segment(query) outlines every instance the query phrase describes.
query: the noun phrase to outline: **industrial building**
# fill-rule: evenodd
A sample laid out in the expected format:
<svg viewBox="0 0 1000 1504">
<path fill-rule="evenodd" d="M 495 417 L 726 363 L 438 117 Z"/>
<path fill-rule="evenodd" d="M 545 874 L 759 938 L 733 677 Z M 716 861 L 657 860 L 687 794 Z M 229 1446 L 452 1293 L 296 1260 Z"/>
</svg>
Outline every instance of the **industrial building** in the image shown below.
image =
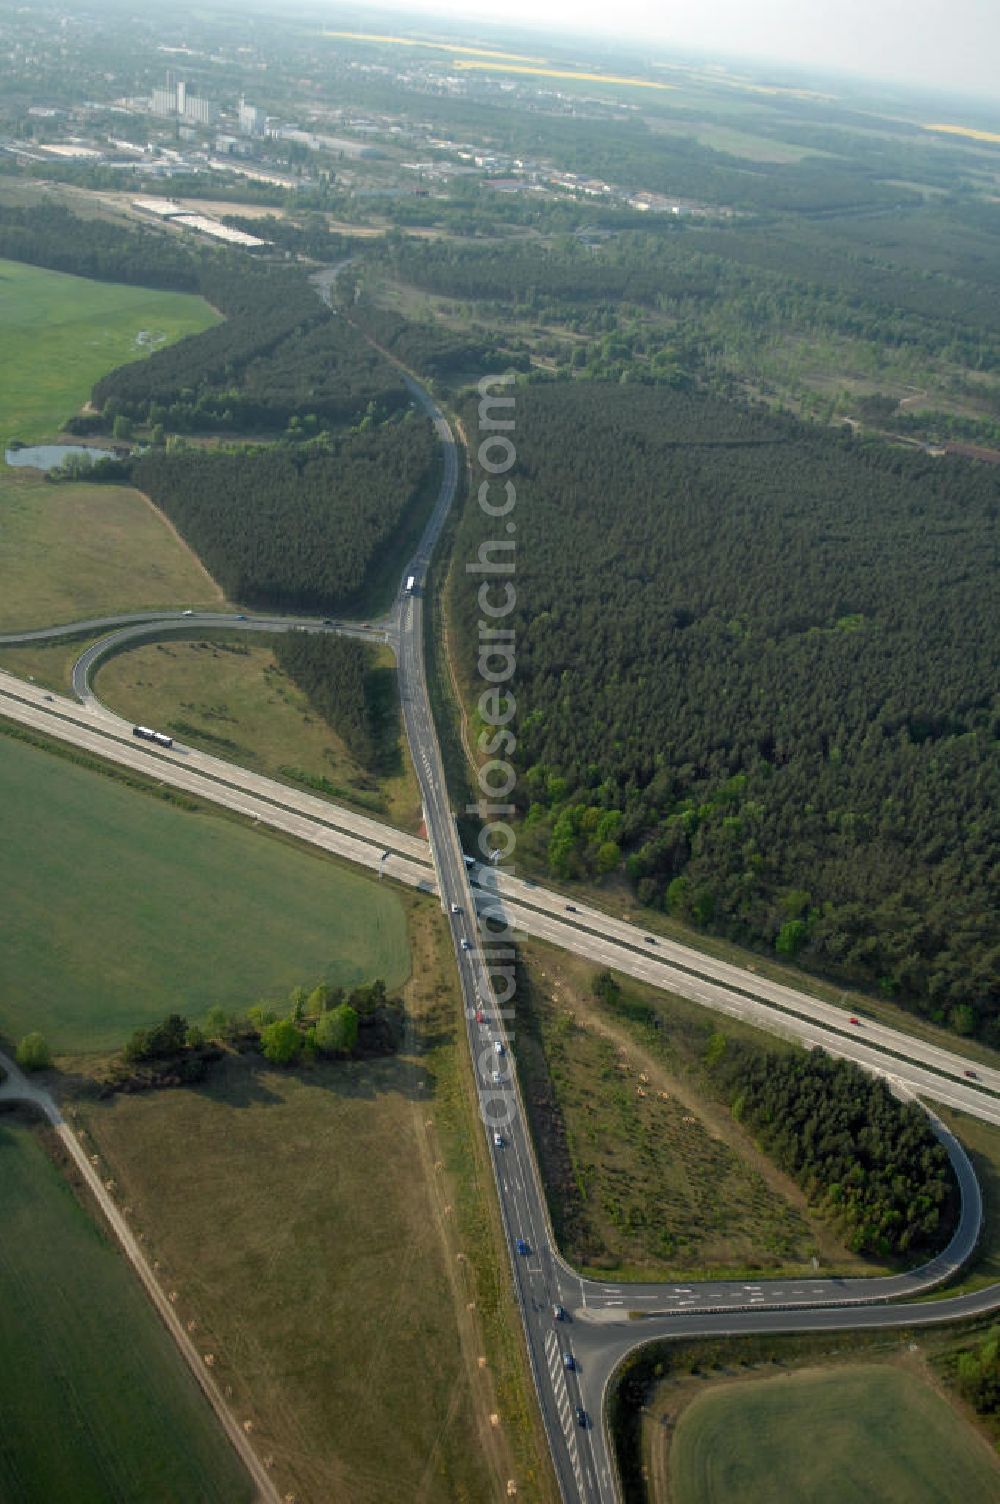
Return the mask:
<svg viewBox="0 0 1000 1504">
<path fill-rule="evenodd" d="M 166 118 L 176 117 L 189 124 L 209 127 L 215 124 L 220 114 L 220 107 L 216 102 L 190 93 L 185 81 L 174 82 L 172 75 L 168 74 L 166 84 L 153 89 L 151 99 L 151 110 L 154 115 Z"/>
<path fill-rule="evenodd" d="M 253 105 L 248 104 L 242 96 L 239 102 L 238 120 L 240 132 L 244 135 L 254 137 L 262 137 L 266 131 L 266 116 L 264 111 Z"/>
</svg>

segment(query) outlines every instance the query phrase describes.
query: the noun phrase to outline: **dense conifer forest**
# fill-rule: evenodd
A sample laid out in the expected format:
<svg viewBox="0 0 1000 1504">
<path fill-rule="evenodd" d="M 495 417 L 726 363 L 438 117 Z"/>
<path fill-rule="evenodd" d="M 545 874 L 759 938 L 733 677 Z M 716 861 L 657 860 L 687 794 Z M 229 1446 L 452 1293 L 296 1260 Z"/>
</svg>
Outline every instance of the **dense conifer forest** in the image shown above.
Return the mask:
<svg viewBox="0 0 1000 1504">
<path fill-rule="evenodd" d="M 428 420 L 409 412 L 403 419 L 364 431 L 324 436 L 309 445 L 249 446 L 236 451 L 191 449 L 180 451 L 148 450 L 133 466 L 132 481 L 164 510 L 232 599 L 256 606 L 287 610 L 331 610 L 359 602 L 372 562 L 392 543 L 419 497 L 427 494 L 441 461 Z"/>
<path fill-rule="evenodd" d="M 198 292 L 201 266 L 210 259 L 223 260 L 218 251 L 194 254 L 189 246 L 151 227 L 128 227 L 98 218 L 82 218 L 57 205 L 23 207 L 0 203 L 0 256 L 79 276 L 187 292 Z"/>
<path fill-rule="evenodd" d="M 149 359 L 118 368 L 97 383 L 91 397 L 96 407 L 179 432 L 283 430 L 294 417 L 309 431 L 354 421 L 368 414 L 389 415 L 405 406 L 410 398 L 397 372 L 347 321 L 330 312 L 300 269 L 245 263 L 236 274 L 227 267 L 210 267 L 201 276 L 201 291 L 227 316 L 223 323 L 154 353 Z"/>
<path fill-rule="evenodd" d="M 1000 478 L 991 468 L 894 449 L 701 397 L 654 389 L 589 383 L 522 387 L 517 404 L 517 606 L 506 622 L 516 629 L 517 762 L 523 848 L 562 880 L 626 870 L 645 903 L 831 974 L 873 986 L 955 1028 L 1000 1042 L 1000 801 L 997 548 Z M 468 682 L 476 684 L 477 577 L 463 571 L 490 533 L 487 517 L 470 505 L 457 542 L 455 607 Z"/>
<path fill-rule="evenodd" d="M 852 1251 L 879 1257 L 926 1255 L 942 1248 L 958 1218 L 960 1200 L 947 1152 L 930 1127 L 926 1113 L 918 1104 L 897 1099 L 883 1080 L 872 1078 L 853 1062 L 833 1059 L 821 1050 L 770 1051 L 718 1030 L 706 1034 L 697 1056 L 697 1069 L 710 1093 L 721 1098 L 773 1160 L 799 1183 L 811 1204 L 834 1222 Z M 668 1021 L 623 987 L 610 972 L 596 975 L 592 992 L 610 1012 L 640 1027 L 653 1050 L 673 1049 Z"/>
<path fill-rule="evenodd" d="M 365 768 L 372 767 L 379 728 L 373 725 L 374 708 L 368 686 L 372 668 L 373 648 L 359 641 L 335 636 L 292 633 L 276 636 L 274 643 L 275 657 L 279 665 L 307 695 L 314 708 L 340 736 L 349 750 Z"/>
<path fill-rule="evenodd" d="M 352 308 L 351 316 L 378 345 L 405 365 L 421 374 L 433 377 L 471 370 L 478 371 L 497 359 L 497 352 L 504 347 L 496 340 L 450 330 L 439 324 L 408 320 L 363 296 Z"/>
<path fill-rule="evenodd" d="M 819 1051 L 786 1055 L 727 1046 L 718 1066 L 735 1117 L 748 1127 L 771 1158 L 796 1179 L 810 1200 L 842 1227 L 848 1245 L 854 1252 L 885 1256 L 937 1251 L 953 1225 L 957 1208 L 954 1180 L 945 1150 L 930 1130 L 925 1112 L 917 1103 L 899 1103 L 882 1079 L 872 1079 L 851 1062 L 834 1060 Z"/>
</svg>

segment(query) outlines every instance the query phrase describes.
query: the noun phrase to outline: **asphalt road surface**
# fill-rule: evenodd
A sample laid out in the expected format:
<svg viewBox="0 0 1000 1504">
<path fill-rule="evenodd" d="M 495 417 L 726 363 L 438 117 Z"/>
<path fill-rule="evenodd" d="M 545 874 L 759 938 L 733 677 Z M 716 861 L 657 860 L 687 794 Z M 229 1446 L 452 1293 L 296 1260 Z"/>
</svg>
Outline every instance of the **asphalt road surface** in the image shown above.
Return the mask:
<svg viewBox="0 0 1000 1504">
<path fill-rule="evenodd" d="M 436 855 L 463 988 L 467 1028 L 511 1258 L 512 1276 L 524 1319 L 533 1372 L 561 1486 L 566 1499 L 612 1499 L 614 1492 L 608 1443 L 600 1422 L 606 1381 L 623 1354 L 652 1335 L 757 1328 L 760 1311 L 771 1311 L 771 1329 L 801 1328 L 807 1312 L 836 1301 L 840 1325 L 916 1321 L 916 1314 L 872 1316 L 861 1303 L 908 1295 L 948 1277 L 963 1262 L 974 1243 L 979 1221 L 978 1187 L 963 1155 L 952 1152 L 963 1191 L 963 1222 L 949 1250 L 924 1269 L 892 1280 L 816 1280 L 700 1283 L 629 1286 L 580 1279 L 558 1256 L 510 1060 L 510 1038 L 495 1011 L 465 858 L 460 850 L 439 761 L 429 753 L 421 762 L 429 831 L 437 832 Z M 184 747 L 161 749 L 133 740 L 130 725 L 93 704 L 84 708 L 0 673 L 0 711 L 174 785 L 428 891 L 441 891 L 423 842 L 360 816 L 361 835 L 354 817 L 326 802 Z M 420 638 L 421 596 L 401 597 L 400 659 L 407 730 L 417 748 L 428 727 Z M 662 984 L 663 964 L 633 946 L 611 945 L 607 959 L 622 970 L 631 964 Z M 564 944 L 577 933 L 574 924 L 542 914 L 548 938 Z M 976 1114 L 1000 1121 L 1000 1105 L 984 1092 L 968 1088 Z M 952 1082 L 930 1074 L 932 1094 L 945 1097 Z M 873 1051 L 873 1067 L 883 1072 L 896 1063 Z M 526 930 L 536 912 L 511 905 Z M 593 955 L 595 939 L 584 930 L 581 939 L 584 954 Z M 558 1303 L 570 1319 L 556 1323 L 551 1312 Z M 579 1426 L 575 1407 L 581 1406 L 592 1423 Z M 730 1005 L 743 1010 L 751 1001 L 737 994 Z M 480 901 L 495 902 L 494 895 L 477 888 Z M 556 900 L 531 888 L 531 899 Z M 572 1371 L 564 1365 L 567 1350 L 575 1361 Z M 496 875 L 476 868 L 488 882 Z"/>
<path fill-rule="evenodd" d="M 975 1244 L 981 1217 L 980 1193 L 968 1159 L 939 1123 L 962 1190 L 962 1221 L 947 1250 L 923 1269 L 890 1279 L 733 1281 L 632 1286 L 581 1279 L 558 1255 L 510 1054 L 512 1033 L 496 1004 L 488 965 L 504 960 L 505 939 L 490 940 L 490 929 L 522 930 L 721 1011 L 843 1056 L 891 1079 L 899 1089 L 930 1096 L 990 1121 L 1000 1123 L 1000 1071 L 969 1064 L 948 1051 L 866 1019 L 853 1026 L 844 1011 L 668 940 L 646 937 L 634 926 L 536 886 L 466 861 L 452 814 L 427 689 L 423 648 L 423 601 L 429 561 L 457 487 L 459 456 L 446 418 L 422 389 L 407 377 L 413 399 L 427 411 L 442 444 L 443 476 L 435 508 L 403 577 L 415 576 L 414 591 L 401 588 L 391 615 L 372 625 L 213 613 L 143 613 L 9 635 L 0 642 L 10 644 L 108 633 L 77 662 L 73 685 L 83 707 L 0 672 L 1 713 L 439 896 L 450 924 L 479 1099 L 534 1381 L 561 1492 L 567 1501 L 613 1501 L 618 1494 L 603 1409 L 610 1377 L 625 1354 L 654 1337 L 919 1324 L 976 1314 L 1000 1304 L 1000 1287 L 918 1307 L 911 1298 L 960 1269 Z M 317 798 L 182 745 L 166 749 L 132 739 L 131 725 L 99 705 L 89 689 L 89 673 L 98 659 L 124 642 L 175 632 L 233 629 L 253 631 L 337 630 L 390 642 L 396 651 L 404 725 L 422 794 L 429 844 Z"/>
<path fill-rule="evenodd" d="M 569 907 L 560 895 L 478 864 L 472 870 L 476 906 L 502 916 L 514 928 L 724 1013 L 858 1063 L 915 1092 L 993 1122 L 1000 1122 L 1000 1072 L 924 1041 L 863 1017 L 855 1027 L 846 1011 L 661 937 L 651 946 L 637 927 L 585 906 Z M 74 681 L 87 709 L 0 672 L 0 687 L 7 696 L 7 714 L 22 718 L 28 705 L 36 706 L 35 725 L 71 739 L 87 732 L 90 751 L 102 752 L 94 736 L 112 736 L 126 746 L 104 746 L 102 754 L 148 772 L 152 762 L 164 780 L 212 798 L 407 883 L 436 891 L 438 886 L 427 843 L 376 820 L 179 743 L 169 750 L 133 743 L 131 724 L 96 702 L 78 664 Z M 362 631 L 393 643 L 401 664 L 401 682 L 410 675 L 402 702 L 412 743 L 424 786 L 433 765 L 425 736 L 429 710 L 421 717 L 414 712 L 418 701 L 426 705 L 418 661 L 420 595 L 403 598 L 393 617 Z M 294 630 L 296 619 L 235 617 L 229 620 L 244 631 Z M 157 618 L 157 636 L 172 626 L 182 633 L 219 618 L 179 618 Z M 121 639 L 116 630 L 86 652 L 87 668 Z M 441 804 L 441 775 L 438 761 L 430 802 Z M 330 826 L 343 837 L 335 847 L 326 833 Z M 196 772 L 206 775 L 209 785 L 183 776 Z M 315 622 L 311 630 L 339 630 Z M 399 619 L 409 624 L 400 637 Z M 289 815 L 304 817 L 293 825 Z"/>
</svg>

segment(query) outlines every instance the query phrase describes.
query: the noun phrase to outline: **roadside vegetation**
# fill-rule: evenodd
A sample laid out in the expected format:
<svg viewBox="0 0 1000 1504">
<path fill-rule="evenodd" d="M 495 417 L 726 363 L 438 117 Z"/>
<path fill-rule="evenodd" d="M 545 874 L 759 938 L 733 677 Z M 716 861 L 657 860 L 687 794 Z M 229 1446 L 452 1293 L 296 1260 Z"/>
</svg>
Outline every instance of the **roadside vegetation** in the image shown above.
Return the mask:
<svg viewBox="0 0 1000 1504">
<path fill-rule="evenodd" d="M 945 1148 L 937 1140 L 920 1105 L 915 1102 L 901 1103 L 883 1079 L 873 1079 L 851 1061 L 832 1059 L 819 1050 L 786 1052 L 744 1046 L 717 1028 L 709 1038 L 703 1059 L 714 1090 L 728 1103 L 734 1119 L 744 1123 L 764 1149 L 805 1191 L 809 1200 L 840 1228 L 853 1251 L 883 1257 L 907 1257 L 934 1252 L 943 1246 L 957 1220 L 959 1198 Z M 598 980 L 604 1002 L 621 1008 L 624 993 L 608 974 Z M 648 1024 L 655 1029 L 655 1015 L 649 1010 Z"/>
<path fill-rule="evenodd" d="M 939 1103 L 932 1103 L 934 1110 L 961 1142 L 971 1161 L 981 1190 L 983 1202 L 983 1223 L 979 1241 L 971 1258 L 958 1278 L 942 1290 L 930 1295 L 927 1299 L 938 1299 L 982 1289 L 991 1284 L 1000 1283 L 1000 1127 L 968 1114 L 957 1112 Z"/>
<path fill-rule="evenodd" d="M 178 1010 L 196 1019 L 216 1005 L 235 1012 L 257 999 L 283 996 L 305 980 L 352 988 L 381 975 L 392 989 L 406 979 L 410 965 L 404 912 L 396 892 L 334 862 L 211 813 L 141 796 L 121 783 L 7 736 L 0 739 L 0 782 L 6 824 L 0 857 L 9 931 L 0 1025 L 8 1038 L 41 1031 L 55 1055 L 100 1053 L 119 1047 L 131 1030 Z"/>
<path fill-rule="evenodd" d="M 4 1417 L 4 1440 L 0 1452 L 0 1496 L 12 1500 L 72 1499 L 77 1504 L 102 1504 L 111 1497 L 162 1504 L 194 1498 L 209 1504 L 249 1504 L 255 1491 L 182 1359 L 114 1245 L 78 1191 L 71 1189 L 56 1137 L 15 1113 L 0 1114 L 0 1180 L 4 1209 L 3 1253 L 0 1257 L 0 1404 Z"/>
<path fill-rule="evenodd" d="M 687 1000 L 624 981 L 611 1006 L 595 992 L 596 969 L 529 940 L 520 945 L 515 1057 L 559 1247 L 570 1263 L 602 1277 L 641 1280 L 749 1273 L 813 1273 L 815 1260 L 825 1273 L 879 1272 L 851 1251 L 834 1222 L 815 1213 L 794 1178 L 764 1154 L 707 1077 L 704 1060 L 718 1022 Z M 765 1036 L 725 1021 L 732 1042 L 764 1044 Z"/>
<path fill-rule="evenodd" d="M 24 679 L 32 681 L 40 687 L 63 694 L 69 694 L 72 687 L 72 669 L 80 654 L 97 638 L 86 637 L 78 639 L 60 639 L 50 642 L 29 643 L 19 647 L 0 647 L 0 669 Z"/>
<path fill-rule="evenodd" d="M 148 451 L 132 465 L 132 481 L 155 501 L 233 599 L 278 610 L 366 609 L 366 589 L 378 555 L 393 549 L 412 511 L 428 504 L 440 467 L 438 448 L 426 419 L 409 414 L 373 429 L 323 437 L 303 445 L 245 446 L 241 449 Z"/>
<path fill-rule="evenodd" d="M 94 678 L 94 689 L 105 703 L 130 719 L 161 728 L 210 753 L 384 819 L 407 830 L 416 830 L 421 820 L 419 793 L 401 730 L 394 664 L 389 649 L 329 637 L 317 638 L 288 634 L 264 641 L 258 634 L 229 633 L 207 640 L 166 640 L 129 649 L 102 663 Z M 318 659 L 308 645 L 323 643 Z"/>
<path fill-rule="evenodd" d="M 957 1197 L 948 1160 L 919 1107 L 903 1104 L 848 1063 L 773 1042 L 752 1028 L 717 1018 L 683 999 L 593 968 L 528 941 L 522 947 L 516 1056 L 559 1245 L 570 1262 L 618 1278 L 704 1277 L 706 1270 L 805 1271 L 816 1263 L 843 1273 L 875 1273 L 899 1260 L 918 1263 L 946 1241 L 957 1215 Z"/>
</svg>

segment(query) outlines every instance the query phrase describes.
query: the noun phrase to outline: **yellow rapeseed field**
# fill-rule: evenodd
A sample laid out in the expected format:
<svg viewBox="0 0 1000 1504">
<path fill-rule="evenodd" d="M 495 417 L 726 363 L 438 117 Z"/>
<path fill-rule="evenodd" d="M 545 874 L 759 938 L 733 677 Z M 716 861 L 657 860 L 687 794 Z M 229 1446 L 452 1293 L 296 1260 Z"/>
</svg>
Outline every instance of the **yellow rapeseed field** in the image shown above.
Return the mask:
<svg viewBox="0 0 1000 1504">
<path fill-rule="evenodd" d="M 929 131 L 960 136 L 974 140 L 1000 144 L 1000 133 L 991 132 L 953 124 L 938 123 L 934 124 L 926 124 L 922 127 Z"/>
</svg>

